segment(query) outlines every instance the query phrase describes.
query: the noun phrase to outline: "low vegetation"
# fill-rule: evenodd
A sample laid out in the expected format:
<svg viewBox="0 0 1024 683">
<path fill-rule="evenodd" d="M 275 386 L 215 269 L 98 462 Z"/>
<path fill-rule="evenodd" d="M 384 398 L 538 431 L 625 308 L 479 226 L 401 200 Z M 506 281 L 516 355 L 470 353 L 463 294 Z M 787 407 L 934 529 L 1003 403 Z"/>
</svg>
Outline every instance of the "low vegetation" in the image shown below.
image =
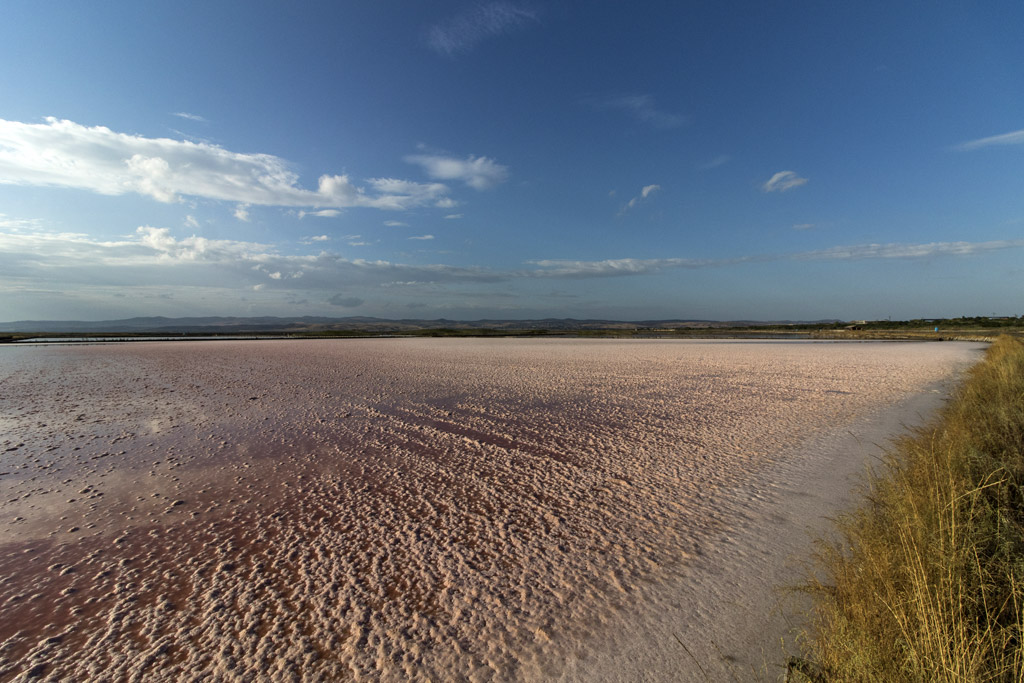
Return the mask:
<svg viewBox="0 0 1024 683">
<path fill-rule="evenodd" d="M 25 330 L 12 333 L 0 333 L 0 343 L 22 341 L 40 338 L 52 340 L 131 340 L 209 338 L 235 339 L 242 338 L 326 338 L 411 336 L 416 337 L 529 337 L 696 338 L 807 338 L 838 339 L 989 340 L 1000 334 L 1024 336 L 1024 316 L 990 317 L 981 316 L 965 317 L 958 318 L 806 323 L 726 323 L 702 321 L 623 322 L 592 320 L 479 321 L 475 322 L 441 321 L 393 321 L 369 319 L 332 326 L 325 323 L 295 327 L 286 321 L 278 325 L 258 319 L 249 324 L 233 319 L 226 325 L 189 325 L 182 329 L 165 319 L 160 319 L 161 328 L 148 331 L 119 329 L 115 320 L 106 331 L 78 331 L 48 332 Z M 427 322 L 445 322 L 440 326 L 429 326 Z"/>
<path fill-rule="evenodd" d="M 838 519 L 836 540 L 819 545 L 815 578 L 807 585 L 815 600 L 805 657 L 791 662 L 791 680 L 852 681 L 1018 681 L 1024 678 L 1024 372 L 1024 341 L 1007 336 L 998 337 L 934 424 L 896 443 L 882 465 L 866 482 L 865 502 L 859 509 Z"/>
</svg>

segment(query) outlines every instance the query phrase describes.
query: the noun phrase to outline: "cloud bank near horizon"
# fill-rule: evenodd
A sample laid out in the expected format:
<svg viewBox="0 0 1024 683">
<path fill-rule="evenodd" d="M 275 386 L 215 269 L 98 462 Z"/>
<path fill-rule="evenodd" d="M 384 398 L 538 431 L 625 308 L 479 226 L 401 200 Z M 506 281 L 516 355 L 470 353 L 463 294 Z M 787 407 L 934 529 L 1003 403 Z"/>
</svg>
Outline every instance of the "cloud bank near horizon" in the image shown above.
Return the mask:
<svg viewBox="0 0 1024 683">
<path fill-rule="evenodd" d="M 765 255 L 745 255 L 724 259 L 678 258 L 621 258 L 592 261 L 560 259 L 543 259 L 526 262 L 526 268 L 509 270 L 438 263 L 421 265 L 352 258 L 328 250 L 304 254 L 284 254 L 275 245 L 237 240 L 211 239 L 197 236 L 175 237 L 169 228 L 141 226 L 134 233 L 117 240 L 101 241 L 82 234 L 43 231 L 31 222 L 5 219 L 11 227 L 0 233 L 0 271 L 10 277 L 47 279 L 60 269 L 68 282 L 74 282 L 73 273 L 82 275 L 78 282 L 90 282 L 90 271 L 104 270 L 103 279 L 117 279 L 117 271 L 125 272 L 124 284 L 131 284 L 131 277 L 145 270 L 147 280 L 160 279 L 163 272 L 168 282 L 181 282 L 190 279 L 209 280 L 242 287 L 254 286 L 337 290 L 339 284 L 353 283 L 379 285 L 397 281 L 427 283 L 493 282 L 539 278 L 572 279 L 637 276 L 675 269 L 719 268 L 750 263 L 789 261 L 845 261 L 968 257 L 982 253 L 1024 247 L 1024 239 L 975 242 L 892 243 L 839 246 L 819 250 Z M 325 242 L 325 235 L 299 241 L 307 245 Z M 413 240 L 432 240 L 432 234 L 408 237 Z"/>
</svg>

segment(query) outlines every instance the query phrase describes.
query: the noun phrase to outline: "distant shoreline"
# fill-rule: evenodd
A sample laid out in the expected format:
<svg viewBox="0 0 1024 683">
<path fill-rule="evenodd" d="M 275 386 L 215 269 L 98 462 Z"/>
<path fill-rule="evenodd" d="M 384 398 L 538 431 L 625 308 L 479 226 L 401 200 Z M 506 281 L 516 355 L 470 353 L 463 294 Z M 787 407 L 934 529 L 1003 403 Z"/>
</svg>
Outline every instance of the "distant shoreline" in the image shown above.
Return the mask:
<svg viewBox="0 0 1024 683">
<path fill-rule="evenodd" d="M 179 318 L 145 317 L 100 321 L 58 321 L 28 320 L 0 323 L 0 343 L 8 342 L 77 339 L 125 341 L 129 340 L 321 338 L 414 337 L 485 337 L 750 338 L 900 339 L 989 341 L 999 334 L 1024 335 L 1024 317 L 994 317 L 927 318 L 899 321 L 843 321 L 835 319 L 807 321 L 721 321 L 676 319 L 630 321 L 563 318 L 511 320 L 384 319 L 368 317 L 326 318 L 309 316 L 290 318 L 262 317 L 195 317 Z"/>
</svg>

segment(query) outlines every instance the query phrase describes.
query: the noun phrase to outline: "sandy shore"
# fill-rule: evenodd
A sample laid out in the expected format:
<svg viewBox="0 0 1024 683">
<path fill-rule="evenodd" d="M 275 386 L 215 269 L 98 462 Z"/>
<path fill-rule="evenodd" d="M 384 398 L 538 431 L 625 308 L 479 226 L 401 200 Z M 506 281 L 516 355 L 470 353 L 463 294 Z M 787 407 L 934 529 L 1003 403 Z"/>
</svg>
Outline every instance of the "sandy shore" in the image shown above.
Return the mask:
<svg viewBox="0 0 1024 683">
<path fill-rule="evenodd" d="M 947 383 L 978 357 L 976 344 L 511 340 L 341 340 L 143 344 L 0 348 L 0 679 L 144 680 L 409 680 L 678 680 L 760 669 L 786 626 L 771 586 L 788 581 L 794 558 L 805 555 L 806 533 L 841 502 L 874 443 L 933 410 Z"/>
</svg>

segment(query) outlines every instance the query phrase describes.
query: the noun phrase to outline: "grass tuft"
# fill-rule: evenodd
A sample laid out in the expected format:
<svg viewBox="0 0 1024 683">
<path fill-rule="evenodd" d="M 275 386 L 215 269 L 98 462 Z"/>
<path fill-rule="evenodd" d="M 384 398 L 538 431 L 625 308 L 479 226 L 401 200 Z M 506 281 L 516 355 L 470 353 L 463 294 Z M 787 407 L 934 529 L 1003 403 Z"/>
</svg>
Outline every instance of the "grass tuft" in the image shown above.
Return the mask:
<svg viewBox="0 0 1024 683">
<path fill-rule="evenodd" d="M 1024 397 L 1024 341 L 1002 335 L 989 347 L 985 360 L 973 368 L 936 423 L 894 443 L 879 470 L 869 475 L 862 507 L 837 519 L 837 540 L 819 542 L 815 558 L 816 575 L 806 587 L 815 596 L 810 629 L 804 634 L 805 654 L 829 681 L 1024 681 Z"/>
</svg>

